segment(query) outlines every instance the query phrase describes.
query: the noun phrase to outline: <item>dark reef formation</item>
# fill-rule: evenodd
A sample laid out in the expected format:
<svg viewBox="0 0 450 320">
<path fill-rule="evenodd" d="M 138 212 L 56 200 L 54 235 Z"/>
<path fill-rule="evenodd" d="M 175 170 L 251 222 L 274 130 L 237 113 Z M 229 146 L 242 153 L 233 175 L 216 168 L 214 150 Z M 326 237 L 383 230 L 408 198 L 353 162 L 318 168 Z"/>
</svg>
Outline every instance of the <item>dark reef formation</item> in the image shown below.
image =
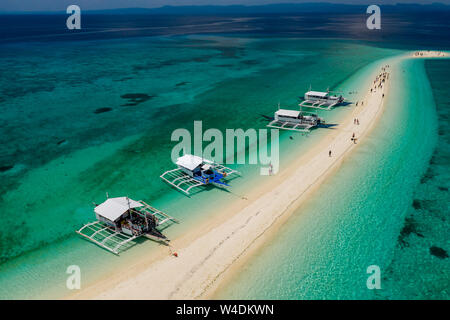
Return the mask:
<svg viewBox="0 0 450 320">
<path fill-rule="evenodd" d="M 94 111 L 95 114 L 99 114 L 111 111 L 113 109 L 109 107 L 101 107 L 103 108 L 99 108 Z"/>
<path fill-rule="evenodd" d="M 128 100 L 128 103 L 121 105 L 124 106 L 136 106 L 140 104 L 149 100 L 150 100 L 157 96 L 155 95 L 150 95 L 142 93 L 129 93 L 121 96 L 122 99 L 124 99 Z"/>
<path fill-rule="evenodd" d="M 437 258 L 443 259 L 448 258 L 448 253 L 443 249 L 439 247 L 433 246 L 431 247 L 430 248 L 430 253 L 434 256 L 439 257 Z"/>
<path fill-rule="evenodd" d="M 9 165 L 2 165 L 4 166 L 0 166 L 0 172 L 5 172 L 10 170 L 15 166 Z"/>
</svg>

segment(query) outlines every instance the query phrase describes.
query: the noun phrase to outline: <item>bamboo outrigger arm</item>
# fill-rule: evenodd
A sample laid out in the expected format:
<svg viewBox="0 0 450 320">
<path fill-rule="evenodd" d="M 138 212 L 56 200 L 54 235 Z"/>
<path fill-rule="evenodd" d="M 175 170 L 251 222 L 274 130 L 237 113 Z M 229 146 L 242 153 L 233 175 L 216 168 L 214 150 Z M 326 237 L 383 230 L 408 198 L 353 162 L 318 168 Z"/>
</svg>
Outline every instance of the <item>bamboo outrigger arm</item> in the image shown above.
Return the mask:
<svg viewBox="0 0 450 320">
<path fill-rule="evenodd" d="M 314 108 L 328 111 L 338 104 L 338 102 L 334 102 L 330 104 L 326 102 L 317 101 L 309 100 L 305 100 L 298 105 L 301 107 Z"/>
<path fill-rule="evenodd" d="M 275 120 L 272 120 L 267 126 L 267 127 L 285 130 L 289 130 L 293 131 L 309 133 L 311 128 L 315 126 L 308 124 L 304 124 L 287 122 Z"/>
<path fill-rule="evenodd" d="M 120 232 L 116 232 L 109 227 L 99 221 L 95 221 L 87 224 L 82 227 L 78 230 L 76 232 L 87 239 L 93 242 L 99 246 L 117 255 L 118 255 L 121 250 L 128 243 L 137 238 L 134 236 L 129 236 L 124 234 Z"/>
<path fill-rule="evenodd" d="M 189 192 L 192 188 L 204 185 L 204 183 L 193 178 L 183 172 L 180 168 L 175 168 L 177 169 L 170 170 L 163 173 L 160 177 L 165 181 L 177 189 L 188 195 L 190 194 Z"/>
</svg>

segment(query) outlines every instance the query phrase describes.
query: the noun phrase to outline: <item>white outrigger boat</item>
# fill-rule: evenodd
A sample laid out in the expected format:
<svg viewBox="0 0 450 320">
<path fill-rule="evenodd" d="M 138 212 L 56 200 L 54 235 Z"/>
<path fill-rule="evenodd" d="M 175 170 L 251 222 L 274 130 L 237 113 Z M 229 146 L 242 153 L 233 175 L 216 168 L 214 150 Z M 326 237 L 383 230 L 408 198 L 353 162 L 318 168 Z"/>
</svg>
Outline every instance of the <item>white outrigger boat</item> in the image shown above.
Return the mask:
<svg viewBox="0 0 450 320">
<path fill-rule="evenodd" d="M 330 91 L 328 89 L 327 92 L 309 91 L 304 94 L 304 100 L 298 105 L 301 107 L 316 108 L 324 110 L 330 110 L 331 108 L 344 102 L 344 99 L 341 94 L 340 96 L 334 95 L 330 95 Z"/>
<path fill-rule="evenodd" d="M 309 112 L 304 112 L 301 110 L 295 110 L 279 109 L 275 112 L 273 120 L 267 125 L 267 127 L 285 130 L 288 130 L 300 132 L 310 132 L 311 129 L 319 125 L 324 123 L 324 119 L 317 116 L 317 114 Z"/>
<path fill-rule="evenodd" d="M 144 236 L 150 239 L 166 243 L 170 241 L 156 228 L 171 223 L 179 223 L 176 219 L 152 207 L 143 201 L 137 201 L 124 197 L 119 197 L 115 198 L 109 198 L 101 204 L 96 206 L 94 210 L 96 215 L 97 221 L 92 222 L 85 225 L 76 232 L 89 240 L 115 254 L 125 250 L 134 244 L 133 240 L 139 237 Z"/>
<path fill-rule="evenodd" d="M 224 178 L 233 175 L 241 175 L 238 171 L 232 169 L 195 155 L 187 154 L 178 158 L 176 162 L 178 168 L 164 172 L 160 177 L 165 181 L 179 190 L 188 195 L 191 189 L 197 187 L 212 184 L 222 187 L 228 187 L 229 185 L 223 181 Z"/>
</svg>

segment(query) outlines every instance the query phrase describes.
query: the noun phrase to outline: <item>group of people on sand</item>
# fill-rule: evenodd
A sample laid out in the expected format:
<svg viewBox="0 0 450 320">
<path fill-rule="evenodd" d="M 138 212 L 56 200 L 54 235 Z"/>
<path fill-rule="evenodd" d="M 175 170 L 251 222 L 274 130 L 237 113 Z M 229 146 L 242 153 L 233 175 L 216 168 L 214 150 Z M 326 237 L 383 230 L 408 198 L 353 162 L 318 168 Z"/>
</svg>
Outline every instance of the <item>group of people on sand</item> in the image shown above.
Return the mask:
<svg viewBox="0 0 450 320">
<path fill-rule="evenodd" d="M 444 52 L 440 51 L 432 51 L 429 50 L 425 51 L 416 51 L 414 54 L 414 56 L 418 57 L 429 56 L 435 56 L 442 57 L 446 55 Z"/>
<path fill-rule="evenodd" d="M 376 78 L 373 82 L 373 87 L 369 88 L 371 93 L 376 92 L 376 89 L 382 89 L 383 87 L 383 85 L 389 77 L 389 73 L 385 70 L 391 66 L 389 65 L 388 64 L 381 68 L 383 70 L 382 71 Z M 361 106 L 364 105 L 364 101 L 359 102 L 358 100 L 355 105 L 357 106 L 360 104 Z M 384 98 L 384 92 L 382 95 L 382 98 Z"/>
<path fill-rule="evenodd" d="M 370 91 L 371 93 L 376 92 L 377 89 L 381 89 L 383 88 L 383 84 L 385 83 L 388 78 L 389 80 L 389 73 L 385 71 L 389 66 L 390 65 L 386 65 L 386 66 L 382 68 L 382 72 L 377 76 L 373 83 L 373 87 L 371 87 Z M 384 92 L 382 95 L 383 99 L 384 97 Z"/>
<path fill-rule="evenodd" d="M 382 89 L 384 84 L 389 77 L 389 73 L 386 70 L 391 66 L 389 65 L 388 64 L 381 68 L 382 72 L 378 75 L 377 74 L 376 78 L 373 83 L 374 86 L 370 89 L 370 92 L 372 92 L 378 88 Z M 351 138 L 351 142 L 352 140 L 355 145 L 357 143 L 357 139 L 354 131 Z M 353 123 L 355 125 L 359 125 L 360 123 L 358 118 L 354 118 Z M 328 154 L 330 158 L 332 155 L 332 150 L 329 150 Z M 358 106 L 359 102 L 358 100 L 355 105 Z M 363 101 L 361 101 L 361 106 L 363 105 Z M 384 92 L 382 95 L 383 99 L 384 97 Z"/>
</svg>

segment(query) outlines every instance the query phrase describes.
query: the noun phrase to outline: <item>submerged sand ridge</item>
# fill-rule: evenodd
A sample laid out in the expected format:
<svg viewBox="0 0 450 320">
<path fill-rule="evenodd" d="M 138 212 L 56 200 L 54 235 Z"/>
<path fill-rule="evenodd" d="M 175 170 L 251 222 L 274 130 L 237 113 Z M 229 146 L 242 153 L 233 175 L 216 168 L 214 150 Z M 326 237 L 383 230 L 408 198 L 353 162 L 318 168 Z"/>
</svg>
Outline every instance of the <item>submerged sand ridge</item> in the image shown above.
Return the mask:
<svg viewBox="0 0 450 320">
<path fill-rule="evenodd" d="M 173 247 L 178 256 L 160 254 L 157 258 L 134 266 L 128 270 L 120 270 L 120 274 L 107 281 L 89 287 L 69 298 L 118 299 L 189 299 L 204 298 L 211 295 L 227 274 L 232 273 L 236 262 L 240 263 L 268 237 L 320 184 L 327 176 L 333 172 L 358 144 L 364 143 L 364 138 L 376 122 L 382 112 L 385 96 L 388 92 L 391 67 L 380 64 L 377 72 L 370 80 L 370 88 L 363 100 L 355 103 L 354 111 L 330 134 L 323 139 L 303 156 L 295 161 L 279 175 L 271 177 L 261 190 L 249 195 L 247 200 L 241 200 L 231 208 L 224 208 L 224 215 L 229 217 L 209 229 L 190 237 L 189 242 L 185 238 L 173 240 Z M 404 57 L 391 59 L 389 63 L 395 63 Z"/>
</svg>

